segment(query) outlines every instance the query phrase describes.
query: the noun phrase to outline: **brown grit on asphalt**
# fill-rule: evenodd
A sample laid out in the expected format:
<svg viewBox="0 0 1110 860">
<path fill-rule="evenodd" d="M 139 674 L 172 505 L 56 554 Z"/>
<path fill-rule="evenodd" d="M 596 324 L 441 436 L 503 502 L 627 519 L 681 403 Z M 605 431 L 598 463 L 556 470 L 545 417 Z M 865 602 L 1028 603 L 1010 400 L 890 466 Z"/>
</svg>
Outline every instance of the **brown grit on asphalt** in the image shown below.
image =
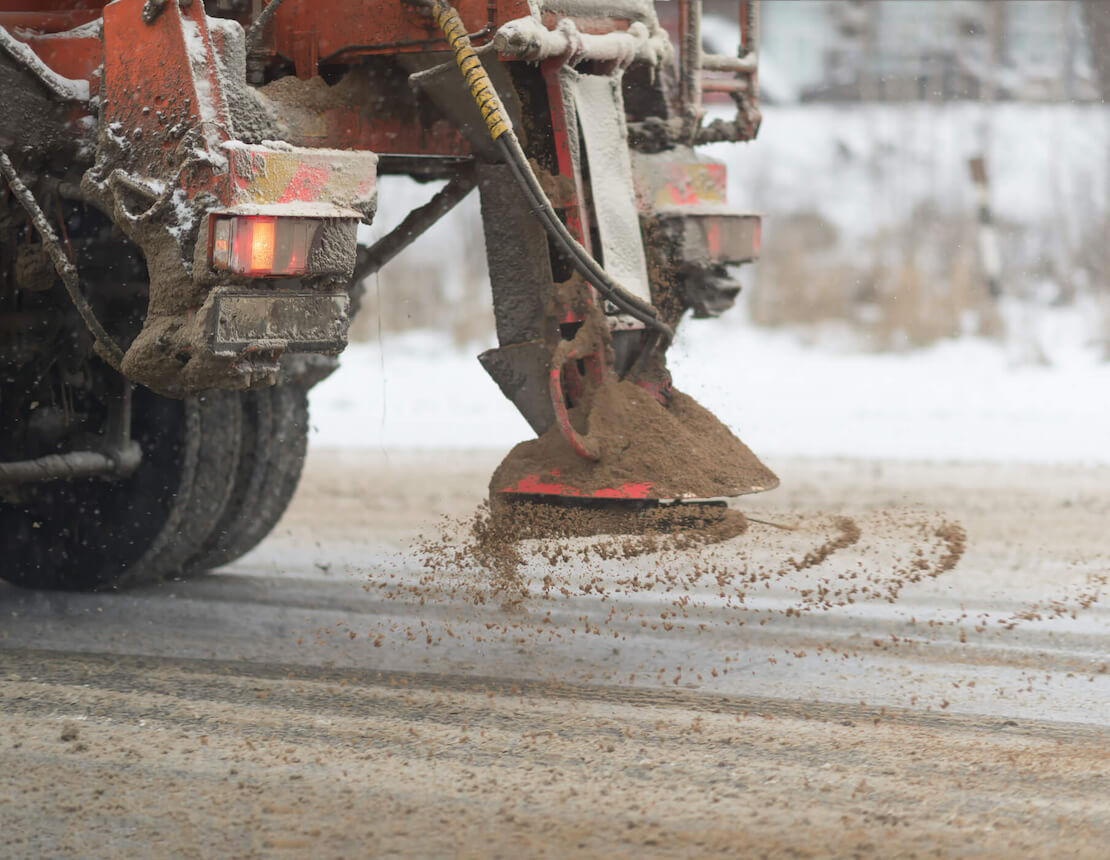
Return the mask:
<svg viewBox="0 0 1110 860">
<path fill-rule="evenodd" d="M 523 575 L 529 557 L 544 559 L 553 573 L 543 577 L 547 594 L 562 563 L 575 561 L 589 569 L 591 563 L 656 554 L 658 574 L 632 578 L 631 590 L 648 590 L 689 578 L 674 574 L 676 553 L 710 547 L 743 535 L 750 523 L 743 513 L 721 504 L 685 504 L 632 508 L 625 502 L 588 503 L 556 497 L 546 503 L 498 491 L 524 478 L 569 485 L 587 492 L 648 481 L 659 497 L 676 499 L 733 496 L 778 486 L 778 478 L 717 418 L 688 396 L 673 390 L 666 408 L 649 392 L 627 381 L 600 386 L 581 409 L 572 411 L 572 421 L 601 451 L 598 463 L 579 458 L 556 425 L 538 439 L 516 445 L 490 480 L 490 504 L 484 504 L 466 521 L 447 524 L 439 539 L 422 541 L 416 552 L 429 573 L 462 572 L 466 590 L 484 603 L 487 589 L 507 604 L 519 604 L 531 596 Z M 931 551 L 919 548 L 906 563 L 873 574 L 851 571 L 840 588 L 835 581 L 798 592 L 801 599 L 793 611 L 812 611 L 879 596 L 892 600 L 906 584 L 950 570 L 962 554 L 965 540 L 961 527 L 945 522 L 923 531 Z M 733 587 L 739 600 L 752 585 L 824 565 L 833 554 L 859 544 L 863 532 L 852 517 L 831 517 L 832 534 L 800 555 L 790 555 L 773 571 L 687 555 L 684 562 L 695 580 L 708 577 Z M 596 589 L 599 578 L 589 574 L 585 590 Z"/>
</svg>

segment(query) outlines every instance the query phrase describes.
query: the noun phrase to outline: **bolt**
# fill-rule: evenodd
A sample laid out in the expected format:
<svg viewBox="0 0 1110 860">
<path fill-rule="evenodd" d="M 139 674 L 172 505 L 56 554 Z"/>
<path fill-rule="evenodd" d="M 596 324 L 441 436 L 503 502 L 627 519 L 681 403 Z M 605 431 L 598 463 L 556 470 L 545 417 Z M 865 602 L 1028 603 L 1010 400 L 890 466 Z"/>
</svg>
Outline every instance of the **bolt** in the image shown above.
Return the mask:
<svg viewBox="0 0 1110 860">
<path fill-rule="evenodd" d="M 143 7 L 141 15 L 143 22 L 149 25 L 155 21 L 163 11 L 165 6 L 166 0 L 146 0 Z"/>
</svg>

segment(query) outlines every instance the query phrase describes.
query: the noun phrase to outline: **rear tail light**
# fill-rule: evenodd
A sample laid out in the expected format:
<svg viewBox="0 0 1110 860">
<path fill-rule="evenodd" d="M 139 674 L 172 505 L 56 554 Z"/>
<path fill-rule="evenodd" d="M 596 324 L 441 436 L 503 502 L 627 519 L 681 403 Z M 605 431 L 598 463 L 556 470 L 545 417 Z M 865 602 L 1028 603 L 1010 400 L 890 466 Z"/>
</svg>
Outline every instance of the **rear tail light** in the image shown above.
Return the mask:
<svg viewBox="0 0 1110 860">
<path fill-rule="evenodd" d="M 321 223 L 318 219 L 285 217 L 243 216 L 218 216 L 213 218 L 210 259 L 213 268 L 257 277 L 299 275 L 308 273 L 308 257 Z"/>
</svg>

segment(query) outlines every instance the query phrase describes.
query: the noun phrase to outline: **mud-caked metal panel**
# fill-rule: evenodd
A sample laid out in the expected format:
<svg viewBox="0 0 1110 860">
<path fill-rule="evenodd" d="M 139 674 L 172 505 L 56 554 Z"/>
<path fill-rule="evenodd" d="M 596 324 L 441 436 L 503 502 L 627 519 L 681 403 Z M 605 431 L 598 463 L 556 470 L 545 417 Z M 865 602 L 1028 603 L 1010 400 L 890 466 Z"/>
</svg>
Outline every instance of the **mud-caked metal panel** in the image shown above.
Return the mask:
<svg viewBox="0 0 1110 860">
<path fill-rule="evenodd" d="M 368 220 L 373 216 L 376 204 L 377 184 L 377 157 L 374 153 L 292 147 L 277 148 L 233 142 L 223 147 L 229 161 L 229 205 L 261 204 L 326 203 L 355 210 Z"/>
<path fill-rule="evenodd" d="M 500 347 L 488 350 L 479 355 L 479 360 L 506 397 L 514 404 L 536 433 L 541 436 L 555 421 L 555 414 L 547 382 L 551 359 L 551 347 L 541 342 L 536 341 Z"/>
<path fill-rule="evenodd" d="M 393 54 L 434 50 L 445 50 L 449 47 L 431 15 L 418 4 L 397 2 L 351 2 L 347 0 L 313 0 L 309 2 L 288 3 L 275 17 L 268 40 L 279 54 L 289 59 L 299 59 L 298 54 L 309 54 L 321 62 L 335 62 L 366 54 Z M 529 14 L 529 4 L 524 0 L 457 0 L 455 4 L 469 34 L 477 41 L 490 35 L 498 23 Z M 314 69 L 307 69 L 303 72 L 310 76 Z"/>
<path fill-rule="evenodd" d="M 501 346 L 543 339 L 545 312 L 553 290 L 552 274 L 547 235 L 533 214 L 508 165 L 478 164 L 477 169 L 487 258 L 490 276 L 497 337 Z"/>
<path fill-rule="evenodd" d="M 553 293 L 553 279 L 547 235 L 534 216 L 508 165 L 479 163 L 477 169 L 485 242 L 499 347 L 484 353 L 479 357 L 483 366 L 539 435 L 555 420 L 546 383 L 551 347 L 545 342 L 558 335 L 545 329 L 553 325 L 548 313 Z"/>
<path fill-rule="evenodd" d="M 682 259 L 688 262 L 700 264 L 738 264 L 755 260 L 759 254 L 761 218 L 757 215 L 736 213 L 723 209 L 704 207 L 679 213 L 669 212 L 660 213 L 659 218 L 665 227 L 672 232 L 678 240 Z"/>
<path fill-rule="evenodd" d="M 634 169 L 642 208 L 646 210 L 662 211 L 673 207 L 682 207 L 712 205 L 723 205 L 727 203 L 727 168 L 723 163 L 691 161 L 678 161 L 655 155 L 646 156 L 638 153 L 634 159 Z"/>
<path fill-rule="evenodd" d="M 231 137 L 231 124 L 202 4 L 171 4 L 149 24 L 142 21 L 143 0 L 118 0 L 105 8 L 103 34 L 105 54 L 102 121 L 118 150 L 117 161 L 137 175 L 160 178 L 191 162 L 189 185 L 196 189 L 214 183 L 214 174 L 225 166 L 217 148 Z"/>
<path fill-rule="evenodd" d="M 245 348 L 258 346 L 292 352 L 307 352 L 336 353 L 345 348 L 347 341 L 349 298 L 345 293 L 331 294 L 304 293 L 294 294 L 265 294 L 219 289 L 213 291 L 215 331 L 212 346 L 216 353 L 236 354 Z"/>
</svg>

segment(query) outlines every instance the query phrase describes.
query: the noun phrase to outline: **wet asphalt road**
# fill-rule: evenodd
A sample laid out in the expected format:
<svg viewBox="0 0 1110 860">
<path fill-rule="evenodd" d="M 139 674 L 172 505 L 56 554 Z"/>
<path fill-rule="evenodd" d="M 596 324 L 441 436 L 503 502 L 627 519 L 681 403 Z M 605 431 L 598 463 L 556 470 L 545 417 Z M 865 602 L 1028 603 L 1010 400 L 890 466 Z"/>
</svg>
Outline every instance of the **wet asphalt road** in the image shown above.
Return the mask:
<svg viewBox="0 0 1110 860">
<path fill-rule="evenodd" d="M 750 716 L 842 726 L 873 724 L 935 735 L 930 747 L 969 732 L 993 739 L 1018 734 L 1030 743 L 1081 744 L 1086 762 L 1110 752 L 1110 608 L 1101 603 L 1108 563 L 1103 530 L 1110 501 L 1106 470 L 920 466 L 801 462 L 779 466 L 787 490 L 744 502 L 743 510 L 794 531 L 753 523 L 748 533 L 718 546 L 607 560 L 579 552 L 588 544 L 579 539 L 557 565 L 531 553 L 522 574 L 529 596 L 509 606 L 472 572 L 444 571 L 411 550 L 419 534 L 437 536 L 436 509 L 464 516 L 481 495 L 482 456 L 469 457 L 440 497 L 428 496 L 448 464 L 398 456 L 351 467 L 353 454 L 316 453 L 295 506 L 272 538 L 238 564 L 193 581 L 163 583 L 118 594 L 37 594 L 0 585 L 0 685 L 9 714 L 54 725 L 60 719 L 140 720 L 144 695 L 196 699 L 196 714 L 173 718 L 177 728 L 205 725 L 207 703 L 249 701 L 255 688 L 267 688 L 267 706 L 319 721 L 335 710 L 355 716 L 329 696 L 299 697 L 284 681 L 363 690 L 403 687 L 444 696 L 521 697 L 520 721 L 560 701 L 568 712 L 664 708 L 672 713 Z M 361 476 L 395 469 L 410 475 L 423 461 L 429 474 L 386 499 L 371 496 Z M 791 564 L 837 535 L 837 517 L 851 517 L 861 537 L 811 568 Z M 949 548 L 935 534 L 952 522 L 967 532 L 967 547 L 951 571 L 936 566 Z M 1052 824 L 1023 819 L 1029 846 L 1053 844 Z M 1085 777 L 1072 756 L 1044 798 Z M 133 699 L 89 709 L 86 690 Z M 392 833 L 390 845 L 439 851 Z M 1107 810 L 1099 805 L 1084 818 L 1104 828 Z M 796 755 L 781 763 L 787 772 L 808 766 Z M 920 844 L 944 847 L 939 830 Z"/>
</svg>

